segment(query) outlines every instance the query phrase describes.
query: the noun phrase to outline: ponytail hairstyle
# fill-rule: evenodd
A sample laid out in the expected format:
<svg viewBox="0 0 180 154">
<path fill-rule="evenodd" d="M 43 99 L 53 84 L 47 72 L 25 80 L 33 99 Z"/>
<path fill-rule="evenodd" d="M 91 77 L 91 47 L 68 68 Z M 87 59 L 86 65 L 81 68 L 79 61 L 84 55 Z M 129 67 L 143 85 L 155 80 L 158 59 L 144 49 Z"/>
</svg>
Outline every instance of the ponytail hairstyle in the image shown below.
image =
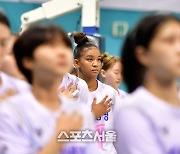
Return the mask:
<svg viewBox="0 0 180 154">
<path fill-rule="evenodd" d="M 148 49 L 151 42 L 154 38 L 157 32 L 161 27 L 164 24 L 169 21 L 174 21 L 179 22 L 179 19 L 171 15 L 164 14 L 155 14 L 157 15 L 152 15 L 144 17 L 137 25 L 128 35 L 124 43 L 122 50 L 122 57 L 123 73 L 123 78 L 127 86 L 129 92 L 133 92 L 137 87 L 143 85 L 146 69 L 138 60 L 136 56 L 136 50 L 137 46 L 141 46 L 146 49 Z M 145 50 L 146 53 L 149 50 Z"/>
<path fill-rule="evenodd" d="M 119 58 L 115 56 L 110 55 L 109 56 L 107 52 L 104 52 L 101 56 L 102 65 L 102 69 L 106 71 L 110 68 L 117 62 L 121 62 Z"/>
<path fill-rule="evenodd" d="M 87 50 L 92 47 L 94 47 L 99 48 L 87 37 L 86 33 L 78 32 L 77 32 L 73 34 L 74 40 L 77 45 L 75 49 L 74 50 L 74 59 L 78 59 L 80 58 L 83 51 Z"/>
</svg>

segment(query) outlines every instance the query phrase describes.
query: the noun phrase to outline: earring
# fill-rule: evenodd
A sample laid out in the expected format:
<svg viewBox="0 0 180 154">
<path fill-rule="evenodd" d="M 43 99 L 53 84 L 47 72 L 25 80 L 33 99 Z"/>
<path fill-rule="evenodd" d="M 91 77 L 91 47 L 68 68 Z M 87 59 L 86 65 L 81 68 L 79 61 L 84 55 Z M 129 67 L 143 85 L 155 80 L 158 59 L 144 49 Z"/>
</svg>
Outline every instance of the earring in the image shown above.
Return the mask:
<svg viewBox="0 0 180 154">
<path fill-rule="evenodd" d="M 73 63 L 73 68 L 77 69 L 76 68 L 75 65 Z"/>
</svg>

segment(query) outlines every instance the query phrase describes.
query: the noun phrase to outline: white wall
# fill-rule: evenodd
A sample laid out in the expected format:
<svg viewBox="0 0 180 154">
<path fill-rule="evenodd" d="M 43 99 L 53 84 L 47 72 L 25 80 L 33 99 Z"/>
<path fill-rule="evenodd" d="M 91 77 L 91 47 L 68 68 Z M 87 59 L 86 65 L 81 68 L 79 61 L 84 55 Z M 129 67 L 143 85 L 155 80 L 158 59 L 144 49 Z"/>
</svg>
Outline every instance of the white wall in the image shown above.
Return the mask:
<svg viewBox="0 0 180 154">
<path fill-rule="evenodd" d="M 107 8 L 121 9 L 132 10 L 152 11 L 165 11 L 176 12 L 180 12 L 180 0 L 101 0 L 100 4 L 101 4 L 102 7 Z"/>
<path fill-rule="evenodd" d="M 165 11 L 176 12 L 180 13 L 180 0 L 100 0 L 100 3 L 101 7 L 105 8 L 116 9 L 134 10 L 145 11 Z M 0 0 L 0 1 L 4 1 L 21 2 L 27 2 L 40 3 L 45 2 L 50 0 Z"/>
<path fill-rule="evenodd" d="M 22 2 L 35 3 L 40 3 L 50 1 L 48 0 L 0 0 L 0 1 L 9 2 Z"/>
</svg>

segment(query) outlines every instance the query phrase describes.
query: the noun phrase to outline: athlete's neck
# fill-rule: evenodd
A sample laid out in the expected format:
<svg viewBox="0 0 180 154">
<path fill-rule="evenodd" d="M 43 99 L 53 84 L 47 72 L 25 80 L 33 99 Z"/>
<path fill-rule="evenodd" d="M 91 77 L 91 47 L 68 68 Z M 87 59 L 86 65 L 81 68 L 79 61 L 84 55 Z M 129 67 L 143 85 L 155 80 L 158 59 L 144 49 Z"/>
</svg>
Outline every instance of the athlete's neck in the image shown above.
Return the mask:
<svg viewBox="0 0 180 154">
<path fill-rule="evenodd" d="M 115 89 L 117 91 L 119 91 L 119 88 L 115 86 L 111 86 Z M 111 85 L 109 83 L 110 87 Z"/>
<path fill-rule="evenodd" d="M 178 89 L 176 80 L 164 79 L 161 78 L 161 79 L 156 76 L 152 73 L 147 74 L 144 83 L 144 85 L 148 91 L 150 91 L 152 94 L 161 99 L 172 105 L 176 106 L 180 106 L 180 101 L 178 95 Z"/>
<path fill-rule="evenodd" d="M 0 74 L 0 88 L 2 86 L 2 82 L 1 71 Z"/>
<path fill-rule="evenodd" d="M 108 80 L 104 79 L 103 82 L 103 83 L 108 85 L 112 87 L 117 91 L 119 91 L 118 86 L 114 84 L 110 84 L 112 83 Z"/>
<path fill-rule="evenodd" d="M 98 83 L 96 79 L 94 80 L 95 79 L 91 80 L 86 81 L 86 82 L 88 86 L 89 91 L 91 92 L 95 91 L 98 87 Z"/>
<path fill-rule="evenodd" d="M 63 78 L 63 76 L 61 77 L 57 77 L 53 79 L 41 78 L 35 77 L 33 78 L 32 91 L 37 100 L 48 108 L 52 110 L 56 110 L 60 105 L 60 101 L 58 96 L 57 94 L 57 90 L 61 83 Z"/>
<path fill-rule="evenodd" d="M 91 92 L 96 90 L 98 86 L 98 84 L 96 78 L 91 78 L 84 76 L 81 74 L 79 74 L 79 77 L 85 81 L 87 83 L 89 91 Z"/>
</svg>

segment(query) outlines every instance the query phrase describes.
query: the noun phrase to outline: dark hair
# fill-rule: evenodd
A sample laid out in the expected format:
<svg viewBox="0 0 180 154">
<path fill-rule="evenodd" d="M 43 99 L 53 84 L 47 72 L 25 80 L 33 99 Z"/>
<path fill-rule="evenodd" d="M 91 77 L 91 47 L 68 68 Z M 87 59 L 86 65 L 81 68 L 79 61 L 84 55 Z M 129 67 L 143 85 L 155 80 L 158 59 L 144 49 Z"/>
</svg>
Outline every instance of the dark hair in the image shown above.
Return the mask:
<svg viewBox="0 0 180 154">
<path fill-rule="evenodd" d="M 86 34 L 87 33 L 77 32 L 73 34 L 74 40 L 77 45 L 75 49 L 74 50 L 74 58 L 76 59 L 80 58 L 81 54 L 84 50 L 84 49 L 94 47 L 99 48 L 89 39 L 88 38 Z"/>
<path fill-rule="evenodd" d="M 121 62 L 119 58 L 115 56 L 110 55 L 109 56 L 107 52 L 104 52 L 101 56 L 102 65 L 102 69 L 106 71 L 110 68 L 117 62 Z"/>
<path fill-rule="evenodd" d="M 156 33 L 163 24 L 169 21 L 175 21 L 179 22 L 179 19 L 175 17 L 170 15 L 156 14 L 157 15 L 152 15 L 144 17 L 137 25 L 128 35 L 124 43 L 122 50 L 122 56 L 123 74 L 123 78 L 125 82 L 127 85 L 128 91 L 130 92 L 134 91 L 137 87 L 143 84 L 145 72 L 145 68 L 137 59 L 135 52 L 137 46 L 141 46 L 145 48 L 147 50 L 149 46 L 154 37 L 155 37 Z"/>
<path fill-rule="evenodd" d="M 72 48 L 72 45 L 70 40 L 66 34 L 62 29 L 55 25 L 49 24 L 46 25 L 42 24 L 35 24 L 31 26 L 20 35 L 16 41 L 14 45 L 13 50 L 16 60 L 18 67 L 27 79 L 29 83 L 32 83 L 32 75 L 31 71 L 25 68 L 23 64 L 23 59 L 26 58 L 33 59 L 34 52 L 37 47 L 44 44 L 56 44 L 60 42 L 63 42 L 67 47 Z"/>
<path fill-rule="evenodd" d="M 8 19 L 6 15 L 1 11 L 0 12 L 0 23 L 4 24 L 5 25 L 9 28 L 10 28 L 10 24 Z"/>
</svg>

